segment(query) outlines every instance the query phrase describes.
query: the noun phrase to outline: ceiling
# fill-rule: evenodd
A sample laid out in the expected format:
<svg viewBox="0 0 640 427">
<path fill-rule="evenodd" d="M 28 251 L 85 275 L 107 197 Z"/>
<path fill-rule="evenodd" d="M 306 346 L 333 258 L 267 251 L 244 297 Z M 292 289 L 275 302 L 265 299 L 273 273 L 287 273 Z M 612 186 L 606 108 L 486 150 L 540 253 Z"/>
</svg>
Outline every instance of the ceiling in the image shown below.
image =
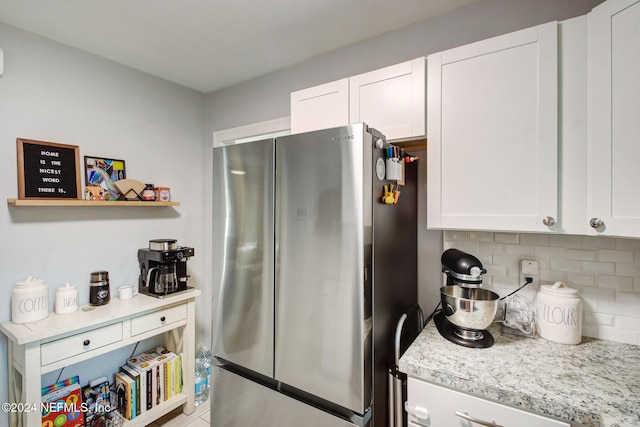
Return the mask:
<svg viewBox="0 0 640 427">
<path fill-rule="evenodd" d="M 346 46 L 453 10 L 477 0 L 197 0 L 0 0 L 0 21 L 205 93 L 236 84 Z"/>
</svg>

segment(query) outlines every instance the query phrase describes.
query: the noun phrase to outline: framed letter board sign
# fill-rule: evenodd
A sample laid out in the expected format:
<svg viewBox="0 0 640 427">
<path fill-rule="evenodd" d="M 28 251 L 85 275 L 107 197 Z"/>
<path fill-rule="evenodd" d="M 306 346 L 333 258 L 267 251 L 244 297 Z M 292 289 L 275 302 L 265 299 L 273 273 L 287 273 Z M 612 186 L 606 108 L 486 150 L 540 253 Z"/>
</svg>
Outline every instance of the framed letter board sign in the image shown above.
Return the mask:
<svg viewBox="0 0 640 427">
<path fill-rule="evenodd" d="M 81 199 L 82 194 L 79 161 L 79 147 L 75 146 L 56 143 L 22 139 L 17 139 L 18 175 L 18 185 L 19 199 Z"/>
</svg>

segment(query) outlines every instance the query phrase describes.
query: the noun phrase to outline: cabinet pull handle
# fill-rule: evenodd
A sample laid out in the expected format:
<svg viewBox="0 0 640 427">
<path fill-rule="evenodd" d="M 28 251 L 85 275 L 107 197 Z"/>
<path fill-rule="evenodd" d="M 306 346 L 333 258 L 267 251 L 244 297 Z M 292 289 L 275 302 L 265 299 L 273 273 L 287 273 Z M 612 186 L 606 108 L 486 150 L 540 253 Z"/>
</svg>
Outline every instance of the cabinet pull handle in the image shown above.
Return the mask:
<svg viewBox="0 0 640 427">
<path fill-rule="evenodd" d="M 604 221 L 602 219 L 598 218 L 592 218 L 589 223 L 592 228 L 596 229 L 601 227 L 604 225 Z"/>
<path fill-rule="evenodd" d="M 455 411 L 455 415 L 459 417 L 469 421 L 483 426 L 490 427 L 504 427 L 500 425 L 499 425 L 492 421 L 493 422 L 484 421 L 468 415 L 466 413 L 458 412 L 460 411 Z"/>
<path fill-rule="evenodd" d="M 85 346 L 89 346 L 90 344 L 90 340 L 86 339 L 85 341 L 84 339 L 83 345 Z"/>
<path fill-rule="evenodd" d="M 543 224 L 543 225 L 548 226 L 552 226 L 555 224 L 555 220 L 553 217 L 547 216 L 542 220 Z"/>
<path fill-rule="evenodd" d="M 167 317 L 163 316 L 160 318 L 161 322 L 165 322 L 166 318 Z"/>
</svg>

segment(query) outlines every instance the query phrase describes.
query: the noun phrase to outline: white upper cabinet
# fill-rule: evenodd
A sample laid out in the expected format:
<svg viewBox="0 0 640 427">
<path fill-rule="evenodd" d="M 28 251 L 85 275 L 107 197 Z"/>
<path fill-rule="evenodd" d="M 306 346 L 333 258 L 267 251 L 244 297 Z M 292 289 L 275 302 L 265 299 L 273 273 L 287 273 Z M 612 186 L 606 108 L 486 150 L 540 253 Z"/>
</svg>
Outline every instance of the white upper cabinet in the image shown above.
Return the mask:
<svg viewBox="0 0 640 427">
<path fill-rule="evenodd" d="M 558 203 L 558 51 L 557 23 L 553 22 L 434 54 L 427 57 L 427 96 L 428 228 L 551 232 L 557 231 Z"/>
<path fill-rule="evenodd" d="M 610 0 L 595 8 L 588 16 L 588 140 L 587 219 L 594 234 L 631 237 L 640 237 L 640 174 L 638 165 L 640 157 L 640 0 Z"/>
<path fill-rule="evenodd" d="M 425 136 L 425 57 L 417 59 L 355 76 L 349 79 L 350 103 L 350 123 L 364 122 L 383 133 L 390 140 L 408 139 L 421 137 Z"/>
<path fill-rule="evenodd" d="M 328 83 L 291 93 L 291 132 L 292 134 L 340 126 L 349 124 L 349 80 L 347 78 Z"/>
<path fill-rule="evenodd" d="M 363 122 L 383 133 L 388 140 L 403 140 L 425 137 L 425 57 L 416 59 L 337 81 L 297 91 L 291 94 L 291 133 L 297 133 Z"/>
</svg>

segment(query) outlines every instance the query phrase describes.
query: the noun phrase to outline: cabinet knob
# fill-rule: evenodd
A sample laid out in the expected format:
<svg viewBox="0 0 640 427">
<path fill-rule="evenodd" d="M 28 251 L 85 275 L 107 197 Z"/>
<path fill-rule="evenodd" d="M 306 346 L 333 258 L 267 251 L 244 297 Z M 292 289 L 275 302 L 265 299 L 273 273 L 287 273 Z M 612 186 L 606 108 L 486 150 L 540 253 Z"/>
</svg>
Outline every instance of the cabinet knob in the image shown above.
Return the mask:
<svg viewBox="0 0 640 427">
<path fill-rule="evenodd" d="M 160 318 L 161 322 L 165 322 L 166 318 L 167 317 L 163 316 Z"/>
<path fill-rule="evenodd" d="M 545 226 L 552 226 L 555 224 L 555 220 L 553 217 L 547 216 L 542 221 Z"/>
<path fill-rule="evenodd" d="M 598 218 L 592 218 L 589 223 L 592 228 L 596 229 L 601 227 L 604 226 L 604 222 L 602 219 Z"/>
<path fill-rule="evenodd" d="M 89 346 L 90 344 L 90 340 L 86 339 L 85 341 L 84 339 L 83 345 L 85 346 Z"/>
</svg>

